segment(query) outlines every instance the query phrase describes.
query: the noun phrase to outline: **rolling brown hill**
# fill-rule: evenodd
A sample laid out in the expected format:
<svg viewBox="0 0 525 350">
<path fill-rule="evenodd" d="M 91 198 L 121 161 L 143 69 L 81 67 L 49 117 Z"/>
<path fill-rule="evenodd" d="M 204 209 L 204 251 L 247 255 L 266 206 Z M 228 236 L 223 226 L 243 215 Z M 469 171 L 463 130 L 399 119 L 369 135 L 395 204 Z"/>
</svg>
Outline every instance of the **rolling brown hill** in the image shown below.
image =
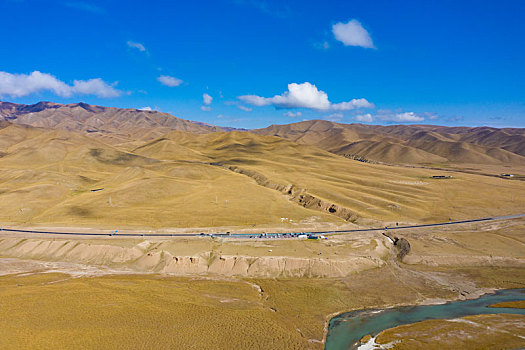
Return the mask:
<svg viewBox="0 0 525 350">
<path fill-rule="evenodd" d="M 252 130 L 253 133 L 283 137 L 298 143 L 312 145 L 322 148 L 336 154 L 357 156 L 375 161 L 398 164 L 442 164 L 446 163 L 479 164 L 525 164 L 525 128 L 508 128 L 500 129 L 488 127 L 451 127 L 427 125 L 398 125 L 386 126 L 355 124 L 343 124 L 320 120 L 308 121 L 284 125 L 273 125 L 263 129 Z"/>
<path fill-rule="evenodd" d="M 283 225 L 281 218 L 308 225 L 314 223 L 343 224 L 361 219 L 387 221 L 423 222 L 513 213 L 519 204 L 514 198 L 523 197 L 525 182 L 454 172 L 452 179 L 436 180 L 431 176 L 443 174 L 439 170 L 398 167 L 353 161 L 337 154 L 356 154 L 393 163 L 485 162 L 489 164 L 523 163 L 523 129 L 451 128 L 435 126 L 376 126 L 339 124 L 323 121 L 311 121 L 246 132 L 237 131 L 221 132 L 220 128 L 179 119 L 164 113 L 102 107 L 83 104 L 63 105 L 43 102 L 30 106 L 2 103 L 0 125 L 0 221 L 5 223 L 110 227 L 121 225 L 140 227 L 177 227 Z"/>
<path fill-rule="evenodd" d="M 500 129 L 488 127 L 449 127 L 429 125 L 398 125 L 386 126 L 336 123 L 322 120 L 314 120 L 285 125 L 273 125 L 263 129 L 250 130 L 256 134 L 278 136 L 302 144 L 315 146 L 336 154 L 393 164 L 459 165 L 478 164 L 492 166 L 511 165 L 525 166 L 525 128 L 508 128 Z M 64 105 L 50 102 L 40 102 L 31 106 L 0 101 L 0 120 L 42 128 L 78 132 L 112 145 L 128 143 L 131 148 L 141 146 L 142 142 L 156 139 L 172 131 L 181 131 L 198 134 L 232 130 L 203 123 L 185 120 L 160 112 L 97 106 L 82 103 L 68 104 Z M 165 148 L 167 142 L 163 142 Z"/>
<path fill-rule="evenodd" d="M 286 229 L 315 225 L 346 225 L 349 221 L 367 223 L 369 219 L 382 221 L 427 222 L 514 213 L 521 202 L 513 200 L 524 196 L 525 182 L 469 174 L 453 173 L 453 179 L 436 180 L 431 177 L 442 172 L 434 170 L 407 168 L 357 162 L 309 145 L 303 145 L 283 138 L 236 131 L 198 134 L 178 131 L 172 131 L 153 140 L 112 145 L 78 132 L 38 128 L 4 122 L 0 132 L 0 222 L 7 224 L 103 227 L 210 227 L 214 226 L 279 227 Z M 282 222 L 282 218 L 289 218 L 292 222 Z"/>
<path fill-rule="evenodd" d="M 156 111 L 147 111 L 129 108 L 124 109 L 91 105 L 85 103 L 61 104 L 50 102 L 41 102 L 31 105 L 27 105 L 4 102 L 0 102 L 0 120 L 8 121 L 14 124 L 21 124 L 50 129 L 56 129 L 79 132 L 112 144 L 135 140 L 148 140 L 156 138 L 170 131 L 175 130 L 197 133 L 207 133 L 225 130 L 219 127 L 202 123 L 177 118 L 169 114 Z"/>
</svg>

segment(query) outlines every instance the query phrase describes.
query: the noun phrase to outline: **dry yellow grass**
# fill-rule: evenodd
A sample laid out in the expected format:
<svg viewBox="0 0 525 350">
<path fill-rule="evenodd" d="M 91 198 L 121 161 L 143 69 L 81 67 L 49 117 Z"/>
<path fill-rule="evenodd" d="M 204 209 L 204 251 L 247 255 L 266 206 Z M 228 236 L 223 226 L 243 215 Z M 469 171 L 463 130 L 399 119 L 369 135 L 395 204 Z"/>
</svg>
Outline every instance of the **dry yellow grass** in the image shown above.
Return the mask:
<svg viewBox="0 0 525 350">
<path fill-rule="evenodd" d="M 325 222 L 340 222 L 341 220 L 330 215 L 302 208 L 290 202 L 278 192 L 259 186 L 251 179 L 216 166 L 198 163 L 186 163 L 182 154 L 182 160 L 164 161 L 124 152 L 82 136 L 62 131 L 37 131 L 17 126 L 11 126 L 1 131 L 10 135 L 17 135 L 26 141 L 4 146 L 8 155 L 0 159 L 0 220 L 4 222 L 38 224 L 109 226 L 119 225 L 147 227 L 187 227 L 232 225 L 251 226 L 255 224 L 280 224 L 280 217 L 287 217 L 297 222 L 310 219 L 314 216 Z M 90 189 L 105 188 L 99 192 L 90 192 Z M 203 155 L 195 159 L 202 162 Z"/>
<path fill-rule="evenodd" d="M 216 133 L 201 135 L 177 132 L 141 145 L 112 146 L 75 133 L 34 129 L 12 125 L 1 130 L 0 159 L 0 222 L 30 225 L 76 225 L 98 227 L 200 227 L 269 225 L 275 227 L 292 227 L 299 223 L 318 222 L 344 224 L 342 219 L 327 212 L 305 208 L 291 201 L 283 193 L 260 185 L 252 178 L 228 170 L 224 166 L 234 166 L 260 174 L 273 183 L 302 189 L 326 202 L 350 209 L 361 217 L 384 221 L 436 221 L 515 213 L 524 208 L 519 199 L 525 197 L 525 182 L 452 172 L 454 179 L 436 180 L 428 178 L 440 171 L 382 166 L 349 160 L 314 147 L 301 145 L 275 137 L 254 135 L 246 132 Z M 281 223 L 281 217 L 292 219 L 293 224 Z M 97 193 L 91 189 L 105 188 Z"/>
<path fill-rule="evenodd" d="M 335 313 L 364 308 L 377 308 L 414 303 L 422 294 L 429 298 L 452 298 L 456 295 L 446 288 L 426 283 L 419 278 L 400 279 L 384 268 L 362 272 L 350 278 L 340 279 L 212 279 L 130 275 L 71 278 L 67 275 L 55 273 L 39 274 L 24 274 L 0 276 L 0 326 L 3 331 L 0 340 L 0 348 L 49 349 L 69 348 L 84 349 L 108 348 L 115 349 L 125 348 L 266 349 L 321 349 L 326 321 Z M 502 271 L 501 276 L 508 279 L 515 271 Z M 479 270 L 481 275 L 488 272 Z M 263 290 L 260 294 L 257 285 Z"/>
<path fill-rule="evenodd" d="M 449 263 L 441 266 L 419 264 L 395 266 L 389 263 L 383 267 L 363 270 L 343 278 L 284 278 L 224 277 L 219 270 L 209 273 L 207 277 L 172 277 L 156 275 L 128 275 L 72 278 L 63 274 L 24 274 L 0 276 L 0 326 L 6 335 L 0 338 L 0 347 L 7 348 L 144 348 L 275 348 L 320 349 L 326 322 L 332 314 L 365 308 L 379 308 L 397 305 L 409 305 L 425 301 L 453 299 L 476 290 L 475 286 L 490 288 L 521 288 L 525 280 L 525 269 L 512 265 L 498 267 L 489 261 L 485 266 L 475 263 L 470 265 Z M 218 262 L 220 256 L 245 255 L 263 259 L 279 256 L 317 260 L 320 255 L 329 260 L 373 255 L 382 236 L 376 232 L 334 237 L 327 241 L 222 241 L 206 239 L 155 239 L 144 245 L 144 239 L 131 239 L 115 237 L 102 239 L 37 237 L 24 239 L 20 234 L 4 234 L 0 242 L 2 254 L 18 252 L 21 257 L 51 261 L 65 261 L 119 268 L 133 268 L 136 261 L 123 262 L 125 255 L 122 250 L 143 247 L 138 258 L 152 254 L 172 254 L 176 256 L 195 256 L 213 251 Z M 428 233 L 418 229 L 405 236 L 412 244 L 412 254 L 429 256 L 441 250 L 454 263 L 454 256 L 484 256 L 491 253 L 508 258 L 525 255 L 518 241 L 524 236 L 520 220 L 487 230 L 485 224 L 454 231 L 444 228 Z M 39 272 L 42 268 L 28 263 L 29 268 L 18 272 Z M 13 238 L 16 242 L 14 249 L 4 249 Z M 492 250 L 482 251 L 488 241 Z M 87 246 L 73 254 L 82 244 Z M 27 249 L 25 255 L 16 249 Z M 56 269 L 53 264 L 45 269 Z"/>
<path fill-rule="evenodd" d="M 334 237 L 327 241 L 227 241 L 206 239 L 126 239 L 119 237 L 93 239 L 1 234 L 0 253 L 5 256 L 70 264 L 70 271 L 80 264 L 129 272 L 166 272 L 195 276 L 191 278 L 155 275 L 131 275 L 71 278 L 64 274 L 39 274 L 41 267 L 19 275 L 0 276 L 0 348 L 321 348 L 326 320 L 334 313 L 360 309 L 412 304 L 435 299 L 449 299 L 480 292 L 478 287 L 497 288 L 522 287 L 525 280 L 523 222 L 518 220 L 502 224 L 478 224 L 456 229 L 439 228 L 398 232 L 411 243 L 412 250 L 402 265 L 388 258 L 387 240 L 377 232 Z M 360 217 L 357 223 L 400 222 L 429 222 L 482 217 L 522 212 L 525 182 L 450 171 L 453 179 L 433 180 L 431 175 L 442 175 L 442 171 L 361 163 L 309 146 L 274 137 L 238 132 L 199 135 L 173 131 L 161 137 L 158 130 L 141 136 L 145 129 L 134 129 L 133 135 L 87 137 L 81 134 L 11 125 L 0 129 L 0 221 L 3 225 L 72 227 L 76 230 L 99 228 L 157 229 L 207 227 L 261 230 L 353 226 L 325 210 L 306 209 L 275 188 L 292 187 L 330 204 L 349 209 Z M 248 176 L 229 170 L 231 166 L 247 171 Z M 333 278 L 293 278 L 289 276 L 329 276 Z M 489 171 L 499 171 L 499 165 L 492 164 Z M 283 216 L 293 221 L 280 222 Z"/>
<path fill-rule="evenodd" d="M 513 349 L 523 347 L 525 342 L 522 335 L 525 331 L 525 315 L 497 314 L 495 315 L 483 315 L 471 316 L 450 320 L 429 320 L 407 325 L 399 326 L 383 331 L 377 338 L 377 344 L 391 344 L 393 349 L 405 350 L 418 349 L 492 349 Z"/>
<path fill-rule="evenodd" d="M 503 302 L 490 305 L 489 307 L 502 308 L 525 308 L 525 300 L 520 300 L 522 301 L 519 301 Z"/>
<path fill-rule="evenodd" d="M 314 147 L 302 145 L 274 137 L 256 137 L 248 133 L 217 133 L 190 137 L 181 133 L 170 133 L 166 137 L 184 146 L 206 154 L 215 161 L 260 173 L 272 181 L 284 185 L 293 184 L 318 197 L 354 210 L 361 216 L 390 221 L 430 221 L 466 218 L 520 211 L 523 205 L 519 200 L 520 196 L 525 195 L 525 183 L 521 182 L 463 173 L 451 173 L 454 179 L 436 180 L 429 177 L 441 174 L 438 170 L 415 169 L 369 164 L 354 161 L 326 152 Z"/>
<path fill-rule="evenodd" d="M 155 276 L 111 276 L 72 279 L 60 274 L 45 274 L 0 277 L 0 325 L 3 331 L 0 348 L 41 348 L 166 348 L 269 349 L 284 348 L 288 349 L 321 348 L 324 323 L 330 313 L 370 305 L 371 298 L 366 300 L 354 292 L 367 290 L 366 285 L 377 272 L 348 282 L 318 279 L 310 280 L 256 280 L 264 291 L 262 295 L 251 285 L 242 281 L 175 278 Z M 382 291 L 382 302 L 407 302 L 408 296 L 398 297 Z M 398 295 L 403 295 L 401 283 L 387 280 Z M 355 290 L 348 288 L 345 283 L 354 285 Z M 381 304 L 375 298 L 373 305 Z"/>
<path fill-rule="evenodd" d="M 247 283 L 226 281 L 215 281 L 136 276 L 70 279 L 63 275 L 51 274 L 20 277 L 14 276 L 0 278 L 2 336 L 0 340 L 0 348 L 76 349 L 115 348 L 141 349 L 146 348 L 223 348 L 301 348 L 308 344 L 291 326 L 281 321 L 275 313 L 262 305 L 258 291 Z"/>
</svg>

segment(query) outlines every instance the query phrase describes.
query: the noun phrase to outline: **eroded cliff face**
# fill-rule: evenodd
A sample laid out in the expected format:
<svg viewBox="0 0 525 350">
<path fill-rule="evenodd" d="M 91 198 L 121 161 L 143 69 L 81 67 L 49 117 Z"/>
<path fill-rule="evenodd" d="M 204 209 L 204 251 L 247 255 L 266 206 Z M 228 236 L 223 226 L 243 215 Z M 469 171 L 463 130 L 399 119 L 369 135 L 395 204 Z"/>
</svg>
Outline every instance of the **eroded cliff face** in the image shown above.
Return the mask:
<svg viewBox="0 0 525 350">
<path fill-rule="evenodd" d="M 306 208 L 318 210 L 326 212 L 351 222 L 357 220 L 359 216 L 354 211 L 342 206 L 319 198 L 306 192 L 306 190 L 295 186 L 291 184 L 285 185 L 271 182 L 268 178 L 261 174 L 252 170 L 242 169 L 236 166 L 229 166 L 226 168 L 234 172 L 248 176 L 255 180 L 259 185 L 279 191 L 290 198 L 290 200 Z"/>
<path fill-rule="evenodd" d="M 0 240 L 0 256 L 51 261 L 61 261 L 92 265 L 96 265 L 130 269 L 137 272 L 144 272 L 165 273 L 182 276 L 195 275 L 209 275 L 249 277 L 344 277 L 365 270 L 382 266 L 385 262 L 378 257 L 370 256 L 356 256 L 337 259 L 323 258 L 310 258 L 275 256 L 267 256 L 221 255 L 211 251 L 204 252 L 190 256 L 180 256 L 173 254 L 167 250 L 158 249 L 158 245 L 145 241 L 130 247 L 126 247 L 100 243 L 90 243 L 71 240 L 57 240 L 7 238 Z"/>
<path fill-rule="evenodd" d="M 331 260 L 319 258 L 315 259 L 284 257 L 261 257 L 239 256 L 227 256 L 221 255 L 210 259 L 211 253 L 205 253 L 195 257 L 181 257 L 173 256 L 167 252 L 157 252 L 150 256 L 141 258 L 138 262 L 141 268 L 154 271 L 179 275 L 198 274 L 214 274 L 226 276 L 280 277 L 344 277 L 358 271 L 381 266 L 383 262 L 378 259 L 371 259 L 359 257 L 349 259 Z"/>
</svg>

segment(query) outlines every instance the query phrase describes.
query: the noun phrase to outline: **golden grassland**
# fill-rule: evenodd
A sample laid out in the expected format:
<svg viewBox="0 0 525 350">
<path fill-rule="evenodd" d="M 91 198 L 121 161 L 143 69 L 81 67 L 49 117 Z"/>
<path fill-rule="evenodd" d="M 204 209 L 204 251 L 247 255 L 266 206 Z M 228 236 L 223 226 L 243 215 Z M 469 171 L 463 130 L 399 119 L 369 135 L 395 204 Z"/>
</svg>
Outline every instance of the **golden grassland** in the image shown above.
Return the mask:
<svg viewBox="0 0 525 350">
<path fill-rule="evenodd" d="M 429 320 L 396 327 L 383 331 L 377 338 L 377 344 L 391 344 L 391 349 L 409 350 L 414 349 L 442 349 L 446 348 L 453 349 L 513 349 L 525 346 L 525 340 L 522 335 L 525 331 L 525 315 L 500 314 L 492 315 L 478 315 L 449 320 Z"/>
<path fill-rule="evenodd" d="M 516 288 L 525 286 L 525 246 L 523 218 L 499 223 L 482 223 L 451 228 L 418 229 L 394 233 L 409 240 L 412 250 L 403 262 L 394 261 L 387 240 L 379 232 L 336 236 L 326 241 L 225 240 L 205 238 L 77 238 L 0 233 L 0 257 L 92 265 L 102 268 L 125 269 L 133 274 L 76 277 L 61 273 L 40 273 L 54 268 L 36 268 L 0 277 L 0 348 L 298 348 L 320 348 L 329 315 L 350 310 L 412 304 L 433 300 L 446 300 L 480 292 L 480 288 Z M 0 129 L 0 222 L 4 225 L 111 229 L 116 228 L 164 230 L 173 228 L 214 227 L 249 228 L 254 230 L 351 227 L 349 223 L 329 212 L 301 206 L 273 187 L 291 187 L 358 214 L 357 224 L 385 222 L 431 222 L 519 213 L 524 209 L 525 182 L 458 172 L 446 172 L 452 179 L 436 180 L 430 176 L 443 174 L 438 170 L 367 164 L 276 137 L 237 132 L 196 135 L 175 131 L 152 141 L 105 144 L 99 140 L 66 131 L 52 131 L 13 125 Z M 163 273 L 168 263 L 201 261 L 201 270 L 176 270 L 189 277 L 137 273 Z M 228 266 L 228 259 L 242 257 L 247 264 L 262 260 L 259 270 L 240 275 Z M 312 274 L 313 262 L 326 262 L 326 274 L 323 268 Z M 250 172 L 251 177 L 227 169 L 230 165 Z M 332 261 L 348 260 L 349 264 L 334 270 Z M 320 278 L 336 270 L 338 277 Z M 260 178 L 267 179 L 270 186 L 260 185 Z M 265 275 L 264 270 L 276 267 L 275 272 Z"/>
<path fill-rule="evenodd" d="M 0 348 L 200 348 L 321 349 L 328 319 L 337 313 L 366 308 L 380 308 L 429 302 L 441 302 L 499 288 L 522 288 L 525 284 L 525 270 L 518 260 L 500 262 L 494 259 L 480 262 L 479 257 L 489 256 L 512 259 L 522 259 L 525 255 L 523 240 L 523 218 L 501 223 L 479 223 L 456 228 L 436 228 L 430 234 L 421 229 L 397 234 L 408 239 L 412 247 L 410 255 L 430 257 L 441 251 L 449 260 L 426 263 L 424 259 L 416 263 L 395 263 L 382 251 L 376 251 L 387 240 L 378 233 L 369 233 L 335 236 L 326 241 L 272 240 L 247 241 L 175 238 L 150 241 L 115 237 L 103 239 L 83 238 L 24 238 L 17 246 L 46 239 L 59 244 L 89 244 L 82 255 L 66 257 L 59 254 L 36 255 L 38 244 L 33 244 L 33 254 L 19 252 L 19 257 L 48 261 L 65 261 L 119 268 L 130 267 L 128 274 L 99 276 L 95 275 L 82 276 L 82 267 L 77 265 L 78 274 L 40 273 L 46 270 L 62 271 L 54 265 L 43 268 L 37 265 L 0 277 L 0 326 L 6 336 L 0 337 Z M 328 259 L 364 257 L 376 254 L 386 263 L 382 267 L 357 270 L 345 277 L 331 278 L 304 278 L 234 276 L 226 277 L 224 272 L 178 277 L 162 274 L 132 274 L 135 262 L 117 263 L 123 256 L 120 250 L 100 250 L 100 246 L 119 248 L 132 248 L 139 245 L 146 247 L 141 256 L 162 252 L 180 256 L 197 256 L 203 252 L 215 252 L 214 256 L 243 255 L 261 259 L 281 256 L 317 260 L 320 253 Z M 4 242 L 19 236 L 2 234 L 0 256 L 11 257 L 16 248 L 4 250 Z M 101 258 L 97 260 L 87 252 L 92 248 Z M 503 334 L 499 334 L 501 341 L 507 341 Z"/>
<path fill-rule="evenodd" d="M 2 348 L 204 348 L 255 348 L 298 347 L 304 342 L 298 333 L 280 321 L 274 312 L 262 306 L 258 291 L 247 283 L 137 276 L 69 279 L 66 275 L 56 274 L 2 277 L 1 319 L 3 334 L 0 344 Z"/>
<path fill-rule="evenodd" d="M 489 307 L 506 307 L 516 309 L 525 309 L 525 300 L 520 300 L 518 301 L 507 301 L 500 303 L 489 305 Z"/>
<path fill-rule="evenodd" d="M 412 304 L 420 292 L 429 297 L 453 298 L 452 291 L 416 281 L 407 288 L 406 280 L 400 281 L 383 268 L 361 273 L 346 279 L 249 279 L 245 280 L 165 277 L 157 275 L 128 275 L 72 278 L 60 273 L 7 275 L 0 277 L 0 326 L 3 334 L 0 338 L 0 348 L 38 348 L 42 349 L 75 348 L 209 348 L 268 349 L 285 348 L 290 349 L 321 348 L 325 324 L 331 314 L 356 309 L 382 307 L 401 304 Z"/>
<path fill-rule="evenodd" d="M 200 151 L 225 164 L 231 164 L 263 174 L 272 181 L 285 185 L 292 184 L 314 195 L 352 209 L 362 216 L 383 220 L 398 221 L 408 220 L 417 221 L 446 220 L 450 218 L 480 217 L 489 213 L 497 213 L 519 211 L 523 206 L 518 195 L 524 188 L 523 182 L 462 173 L 452 173 L 453 179 L 437 180 L 429 177 L 443 173 L 435 170 L 404 168 L 362 163 L 326 152 L 314 147 L 299 144 L 273 137 L 254 138 L 252 134 L 244 133 L 198 135 L 198 137 L 184 138 L 178 132 L 166 135 L 172 140 L 185 146 Z"/>
<path fill-rule="evenodd" d="M 522 301 L 517 301 L 503 302 L 490 305 L 489 307 L 500 308 L 525 308 L 525 300 L 520 300 Z"/>
<path fill-rule="evenodd" d="M 132 143 L 109 145 L 95 139 L 65 131 L 36 129 L 12 125 L 0 130 L 0 221 L 6 224 L 29 225 L 79 226 L 109 228 L 218 227 L 222 226 L 292 228 L 302 225 L 342 225 L 346 222 L 329 212 L 306 208 L 292 201 L 284 193 L 259 185 L 254 178 L 227 170 L 230 165 L 262 175 L 274 185 L 293 186 L 328 203 L 347 208 L 362 218 L 393 222 L 418 222 L 441 221 L 515 213 L 523 209 L 522 199 L 525 195 L 525 182 L 461 173 L 452 173 L 453 179 L 436 180 L 429 177 L 442 173 L 436 170 L 417 169 L 367 164 L 347 159 L 312 146 L 302 145 L 277 137 L 256 135 L 244 132 L 216 133 L 199 135 L 173 131 L 163 137 L 142 144 Z M 293 220 L 282 223 L 281 217 Z"/>
</svg>

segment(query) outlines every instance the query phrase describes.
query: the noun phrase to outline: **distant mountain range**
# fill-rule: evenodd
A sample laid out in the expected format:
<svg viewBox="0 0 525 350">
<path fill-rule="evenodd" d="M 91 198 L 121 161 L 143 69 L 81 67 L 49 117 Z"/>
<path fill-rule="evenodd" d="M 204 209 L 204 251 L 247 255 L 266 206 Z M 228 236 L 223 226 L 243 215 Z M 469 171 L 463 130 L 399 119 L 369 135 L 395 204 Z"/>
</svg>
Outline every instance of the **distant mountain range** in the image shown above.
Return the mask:
<svg viewBox="0 0 525 350">
<path fill-rule="evenodd" d="M 124 109 L 91 105 L 85 103 L 61 104 L 50 102 L 41 102 L 31 105 L 27 105 L 4 102 L 0 102 L 0 118 L 15 124 L 21 124 L 44 128 L 66 130 L 84 133 L 104 140 L 109 143 L 117 143 L 132 140 L 147 140 L 156 138 L 170 131 L 176 130 L 194 133 L 206 133 L 220 131 L 225 131 L 225 129 L 212 125 L 181 119 L 166 113 L 128 108 Z"/>
<path fill-rule="evenodd" d="M 489 127 L 450 127 L 430 125 L 398 125 L 386 126 L 355 124 L 343 124 L 320 120 L 312 120 L 284 125 L 273 125 L 263 129 L 251 130 L 253 133 L 283 137 L 300 144 L 313 145 L 337 154 L 389 163 L 404 163 L 408 164 L 427 163 L 466 163 L 497 164 L 507 163 L 518 164 L 525 164 L 525 128 L 507 128 L 501 129 Z"/>
<path fill-rule="evenodd" d="M 398 125 L 386 126 L 336 123 L 322 120 L 313 120 L 303 122 L 281 125 L 273 125 L 263 129 L 247 130 L 253 133 L 279 137 L 288 139 L 299 144 L 315 146 L 333 153 L 356 159 L 396 164 L 441 164 L 445 163 L 484 164 L 525 164 L 525 129 L 521 128 L 463 127 L 450 127 L 430 125 Z M 209 124 L 181 119 L 163 112 L 96 106 L 84 103 L 64 104 L 49 102 L 41 102 L 31 105 L 0 102 L 0 119 L 11 123 L 43 128 L 78 132 L 110 144 L 117 144 L 127 142 L 152 140 L 172 131 L 181 131 L 199 134 L 215 132 L 225 132 L 239 129 L 215 126 Z"/>
</svg>

